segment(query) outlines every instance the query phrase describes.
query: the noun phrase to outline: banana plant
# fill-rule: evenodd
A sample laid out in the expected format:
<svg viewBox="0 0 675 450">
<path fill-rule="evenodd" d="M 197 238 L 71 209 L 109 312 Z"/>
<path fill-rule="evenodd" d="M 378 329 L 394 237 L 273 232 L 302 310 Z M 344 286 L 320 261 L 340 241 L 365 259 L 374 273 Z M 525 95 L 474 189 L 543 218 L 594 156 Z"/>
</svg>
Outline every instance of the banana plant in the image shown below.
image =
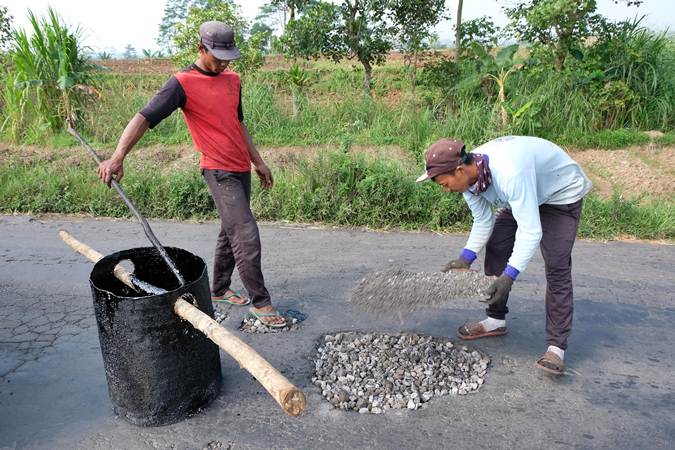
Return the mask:
<svg viewBox="0 0 675 450">
<path fill-rule="evenodd" d="M 292 117 L 294 120 L 297 118 L 299 110 L 298 103 L 299 98 L 303 96 L 306 89 L 312 82 L 309 72 L 295 63 L 288 71 L 286 78 L 290 85 L 292 109 Z"/>
<path fill-rule="evenodd" d="M 484 79 L 488 79 L 494 81 L 498 87 L 498 94 L 497 99 L 501 118 L 502 126 L 507 127 L 509 120 L 509 115 L 505 106 L 506 98 L 506 86 L 508 77 L 523 66 L 523 61 L 517 54 L 519 46 L 516 44 L 501 48 L 494 56 L 484 47 L 476 43 L 472 43 L 472 51 L 478 60 L 480 76 Z"/>
</svg>

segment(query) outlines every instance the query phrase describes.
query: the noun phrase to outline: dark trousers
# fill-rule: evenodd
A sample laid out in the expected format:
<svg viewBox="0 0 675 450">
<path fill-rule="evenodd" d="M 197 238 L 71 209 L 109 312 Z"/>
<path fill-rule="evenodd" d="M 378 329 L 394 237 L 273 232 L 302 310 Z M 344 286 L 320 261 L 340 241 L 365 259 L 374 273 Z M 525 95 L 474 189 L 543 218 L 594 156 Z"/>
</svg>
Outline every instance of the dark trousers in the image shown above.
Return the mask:
<svg viewBox="0 0 675 450">
<path fill-rule="evenodd" d="M 571 255 L 580 219 L 582 207 L 582 199 L 577 202 L 566 205 L 540 205 L 539 210 L 543 235 L 540 243 L 540 247 L 544 261 L 547 284 L 545 300 L 546 304 L 546 322 L 547 342 L 564 350 L 567 346 L 567 339 L 571 333 L 573 313 L 573 291 L 571 271 Z M 486 247 L 485 274 L 497 276 L 502 274 L 513 251 L 517 224 L 509 208 L 497 211 L 494 229 Z M 504 319 L 508 312 L 507 297 L 504 302 L 489 306 L 486 310 L 488 316 L 497 319 Z"/>
<path fill-rule="evenodd" d="M 242 282 L 248 293 L 254 306 L 258 308 L 272 304 L 270 296 L 265 286 L 261 266 L 261 246 L 258 227 L 250 208 L 251 177 L 250 172 L 228 172 L 221 170 L 206 170 L 202 172 L 215 203 L 221 220 L 221 228 L 216 245 L 213 270 L 213 280 L 212 295 L 217 296 L 223 295 L 230 287 L 231 277 L 236 264 Z"/>
</svg>

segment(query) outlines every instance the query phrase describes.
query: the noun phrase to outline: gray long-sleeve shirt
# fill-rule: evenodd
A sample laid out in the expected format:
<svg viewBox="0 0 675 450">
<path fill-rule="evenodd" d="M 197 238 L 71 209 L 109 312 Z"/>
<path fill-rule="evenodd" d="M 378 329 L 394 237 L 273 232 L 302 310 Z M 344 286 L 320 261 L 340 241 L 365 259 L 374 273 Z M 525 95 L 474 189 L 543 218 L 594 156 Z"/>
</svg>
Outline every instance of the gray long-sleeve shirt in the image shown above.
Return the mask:
<svg viewBox="0 0 675 450">
<path fill-rule="evenodd" d="M 539 205 L 546 204 L 559 205 L 573 203 L 581 199 L 590 191 L 592 184 L 581 168 L 563 149 L 544 139 L 524 136 L 507 136 L 490 141 L 472 151 L 487 155 L 492 176 L 492 183 L 486 191 L 478 196 L 465 191 L 464 198 L 471 210 L 473 218 L 473 225 L 465 248 L 477 253 L 483 249 L 491 234 L 494 223 L 493 206 L 510 208 L 518 225 L 513 252 L 507 264 L 521 272 L 525 269 L 540 242 L 542 234 L 539 212 Z"/>
</svg>

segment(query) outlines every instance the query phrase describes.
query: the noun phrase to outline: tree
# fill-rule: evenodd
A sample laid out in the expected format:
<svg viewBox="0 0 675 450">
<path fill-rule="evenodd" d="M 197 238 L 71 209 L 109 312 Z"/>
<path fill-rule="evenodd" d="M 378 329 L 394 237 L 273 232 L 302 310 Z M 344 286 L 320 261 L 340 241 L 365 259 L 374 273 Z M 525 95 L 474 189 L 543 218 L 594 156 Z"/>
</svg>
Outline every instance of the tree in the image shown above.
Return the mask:
<svg viewBox="0 0 675 450">
<path fill-rule="evenodd" d="M 173 41 L 177 32 L 176 27 L 179 23 L 183 23 L 188 15 L 190 8 L 194 6 L 204 8 L 209 2 L 209 0 L 167 0 L 161 22 L 159 26 L 159 32 L 156 40 L 159 45 L 165 47 L 169 52 L 173 52 Z"/>
<path fill-rule="evenodd" d="M 603 22 L 603 18 L 596 13 L 597 5 L 596 0 L 528 0 L 510 8 L 505 8 L 505 12 L 511 21 L 509 28 L 514 31 L 521 40 L 542 45 L 553 50 L 554 64 L 557 71 L 563 70 L 567 55 L 578 49 L 582 40 L 592 34 Z M 642 1 L 622 0 L 629 5 L 638 6 Z"/>
<path fill-rule="evenodd" d="M 349 52 L 344 43 L 344 38 L 340 34 L 340 6 L 325 2 L 318 2 L 306 10 L 303 16 L 288 23 L 280 40 L 286 57 L 292 60 L 299 58 L 310 59 L 318 59 L 321 55 L 337 61 Z"/>
<path fill-rule="evenodd" d="M 4 53 L 7 49 L 9 43 L 11 39 L 12 21 L 12 16 L 10 15 L 6 6 L 0 6 L 0 53 Z"/>
<path fill-rule="evenodd" d="M 172 58 L 178 66 L 188 66 L 198 57 L 199 31 L 200 25 L 207 21 L 221 21 L 231 26 L 234 31 L 236 44 L 241 53 L 241 58 L 232 62 L 232 68 L 243 75 L 256 70 L 262 66 L 264 59 L 261 49 L 264 36 L 259 33 L 251 35 L 246 39 L 248 24 L 241 14 L 238 6 L 227 0 L 209 0 L 208 5 L 204 7 L 192 6 L 185 21 L 176 25 L 176 33 L 174 37 L 174 43 L 176 50 Z"/>
<path fill-rule="evenodd" d="M 344 0 L 341 5 L 318 1 L 307 7 L 302 16 L 292 21 L 289 21 L 282 37 L 285 53 L 305 58 L 316 58 L 323 56 L 337 62 L 344 58 L 358 60 L 364 68 L 363 92 L 369 95 L 372 79 L 372 66 L 384 63 L 385 57 L 391 48 L 390 30 L 385 17 L 387 4 L 387 0 Z"/>
<path fill-rule="evenodd" d="M 296 19 L 296 13 L 300 12 L 307 6 L 311 3 L 311 0 L 271 0 L 270 5 L 282 10 L 284 13 L 284 26 L 289 22 L 291 22 Z M 286 12 L 288 12 L 288 16 L 286 16 Z"/>
<path fill-rule="evenodd" d="M 261 36 L 262 44 L 260 50 L 267 53 L 271 51 L 271 39 L 273 35 L 273 31 L 270 26 L 262 22 L 256 21 L 252 26 L 250 32 L 251 35 L 259 34 Z"/>
<path fill-rule="evenodd" d="M 500 29 L 489 17 L 485 16 L 466 21 L 461 25 L 460 42 L 460 49 L 470 49 L 473 43 L 476 43 L 483 47 L 487 47 L 492 48 L 496 46 Z"/>
<path fill-rule="evenodd" d="M 455 29 L 455 49 L 457 61 L 461 58 L 462 41 L 461 40 L 462 24 L 462 20 L 463 0 L 458 0 L 457 15 Z"/>
<path fill-rule="evenodd" d="M 137 54 L 135 48 L 131 44 L 127 44 L 124 49 L 123 55 L 123 59 L 135 59 L 137 58 Z"/>
<path fill-rule="evenodd" d="M 428 48 L 428 41 L 432 34 L 432 29 L 443 17 L 445 0 L 390 0 L 388 7 L 388 15 L 393 25 L 393 31 L 398 47 L 404 54 L 404 62 L 408 72 L 411 91 L 414 93 L 416 81 L 417 67 L 421 53 Z"/>
<path fill-rule="evenodd" d="M 309 74 L 297 62 L 298 58 L 308 59 L 315 59 L 321 56 L 333 57 L 339 59 L 342 55 L 346 54 L 347 50 L 338 32 L 340 14 L 339 9 L 336 5 L 324 2 L 313 5 L 306 9 L 302 17 L 289 22 L 280 39 L 281 46 L 285 57 L 293 62 L 286 76 L 291 95 L 292 116 L 295 120 L 298 115 L 298 97 L 302 97 L 305 89 L 309 82 Z"/>
<path fill-rule="evenodd" d="M 364 92 L 369 96 L 372 82 L 372 65 L 384 64 L 386 56 L 391 49 L 390 31 L 387 25 L 385 16 L 387 4 L 387 0 L 344 0 L 340 7 L 342 16 L 342 23 L 339 29 L 339 34 L 343 37 L 345 46 L 349 49 L 348 58 L 355 58 L 364 66 L 364 80 L 363 84 Z"/>
</svg>

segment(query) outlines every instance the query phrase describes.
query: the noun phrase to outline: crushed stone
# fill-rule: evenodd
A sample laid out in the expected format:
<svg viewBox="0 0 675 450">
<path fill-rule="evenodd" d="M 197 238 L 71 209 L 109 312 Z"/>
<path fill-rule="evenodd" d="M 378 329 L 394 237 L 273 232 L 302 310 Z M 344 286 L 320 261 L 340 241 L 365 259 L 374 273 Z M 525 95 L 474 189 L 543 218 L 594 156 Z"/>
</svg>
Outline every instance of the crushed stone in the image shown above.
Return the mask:
<svg viewBox="0 0 675 450">
<path fill-rule="evenodd" d="M 433 308 L 454 300 L 472 298 L 482 299 L 487 297 L 487 290 L 496 277 L 487 276 L 478 271 L 468 270 L 455 270 L 447 272 L 412 272 L 400 270 L 395 270 L 376 272 L 369 274 L 361 280 L 352 291 L 351 301 L 353 305 L 368 312 L 383 314 L 409 313 L 420 309 Z"/>
<path fill-rule="evenodd" d="M 320 342 L 313 360 L 315 371 L 311 382 L 320 388 L 322 396 L 336 408 L 364 413 L 380 414 L 393 409 L 406 409 L 415 410 L 424 407 L 433 398 L 448 395 L 464 395 L 476 392 L 483 385 L 491 359 L 483 353 L 464 346 L 457 347 L 450 340 L 414 334 L 395 334 L 344 332 L 325 335 Z"/>
<path fill-rule="evenodd" d="M 280 314 L 286 319 L 287 326 L 280 328 L 269 327 L 265 325 L 258 319 L 250 315 L 246 315 L 242 321 L 239 329 L 247 333 L 257 334 L 276 333 L 297 330 L 300 326 L 301 322 L 305 320 L 307 316 L 299 311 L 290 309 Z"/>
</svg>

